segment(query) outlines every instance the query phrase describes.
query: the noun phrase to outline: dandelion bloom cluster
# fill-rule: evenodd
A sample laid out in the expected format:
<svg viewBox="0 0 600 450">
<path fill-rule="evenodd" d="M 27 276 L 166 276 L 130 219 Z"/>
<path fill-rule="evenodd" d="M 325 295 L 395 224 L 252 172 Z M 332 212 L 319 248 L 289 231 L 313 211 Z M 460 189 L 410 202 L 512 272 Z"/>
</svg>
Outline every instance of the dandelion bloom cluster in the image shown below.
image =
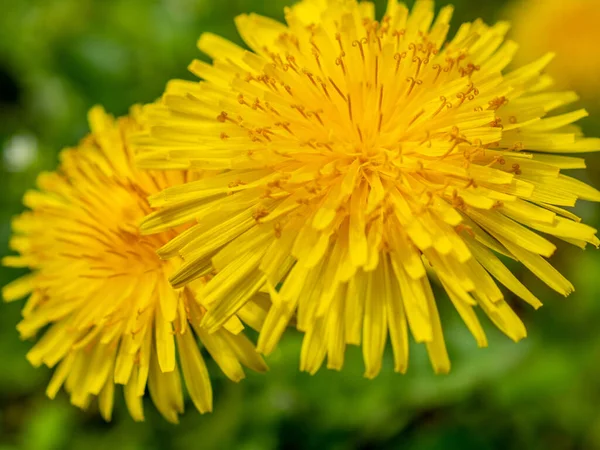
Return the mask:
<svg viewBox="0 0 600 450">
<path fill-rule="evenodd" d="M 579 199 L 600 201 L 600 192 L 562 172 L 586 167 L 582 158 L 561 155 L 600 150 L 600 140 L 583 138 L 574 122 L 588 114 L 583 109 L 559 114 L 556 110 L 578 99 L 574 92 L 553 92 L 551 78 L 543 73 L 551 54 L 513 71 L 507 71 L 518 45 L 505 38 L 510 26 L 503 21 L 491 27 L 479 20 L 461 25 L 453 39 L 447 40 L 453 8 L 444 6 L 435 18 L 433 1 L 418 0 L 410 13 L 403 4 L 390 0 L 382 21 L 376 21 L 373 3 L 348 0 L 304 0 L 285 10 L 286 25 L 254 14 L 237 17 L 236 25 L 250 52 L 212 34 L 203 34 L 197 46 L 213 59 L 212 65 L 195 60 L 189 68 L 201 82 L 173 81 L 150 115 L 150 134 L 138 140 L 140 167 L 155 169 L 181 167 L 215 171 L 215 176 L 171 187 L 151 197 L 151 205 L 160 209 L 145 220 L 141 229 L 147 234 L 198 221 L 159 250 L 162 257 L 185 259 L 170 281 L 178 287 L 202 278 L 207 283 L 197 298 L 207 311 L 202 323 L 210 332 L 218 329 L 261 289 L 270 292 L 273 304 L 260 334 L 258 349 L 271 353 L 291 319 L 304 334 L 300 369 L 315 373 L 326 359 L 328 368 L 342 369 L 346 344 L 361 344 L 368 378 L 378 374 L 389 335 L 397 372 L 407 370 L 410 333 L 416 342 L 425 343 L 435 372 L 443 373 L 451 369 L 428 272 L 437 279 L 480 346 L 487 344 L 476 310 L 480 309 L 515 342 L 526 335 L 525 327 L 505 299 L 498 282 L 537 309 L 542 303 L 505 267 L 499 255 L 519 261 L 554 290 L 567 296 L 574 288 L 547 260 L 557 248 L 548 235 L 581 247 L 599 244 L 594 231 L 568 210 Z"/>
<path fill-rule="evenodd" d="M 184 407 L 183 384 L 199 412 L 211 411 L 212 395 L 209 375 L 198 344 L 198 339 L 227 376 L 236 382 L 245 376 L 241 364 L 262 372 L 266 367 L 250 341 L 240 333 L 241 324 L 236 317 L 215 333 L 210 334 L 198 326 L 206 311 L 194 300 L 194 282 L 185 288 L 173 290 L 167 279 L 180 263 L 176 258 L 166 261 L 159 260 L 155 251 L 175 236 L 174 230 L 150 236 L 141 236 L 137 224 L 151 211 L 146 197 L 168 187 L 194 180 L 196 176 L 188 171 L 140 171 L 134 167 L 132 151 L 127 138 L 143 130 L 137 118 L 143 113 L 139 107 L 133 109 L 132 116 L 114 120 L 99 107 L 90 111 L 91 133 L 75 148 L 62 151 L 59 171 L 41 174 L 38 179 L 39 190 L 27 192 L 23 200 L 29 210 L 14 220 L 11 247 L 20 254 L 5 258 L 4 265 L 31 268 L 31 273 L 3 288 L 4 299 L 11 301 L 29 295 L 18 330 L 23 338 L 30 338 L 43 329 L 47 330 L 26 356 L 33 365 L 57 366 L 46 392 L 53 398 L 64 383 L 74 405 L 85 408 L 96 396 L 102 416 L 109 421 L 112 414 L 115 384 L 123 385 L 126 404 L 134 420 L 144 419 L 142 399 L 147 386 L 155 406 L 169 421 L 176 422 Z M 255 323 L 254 314 L 246 314 L 247 321 Z"/>
</svg>

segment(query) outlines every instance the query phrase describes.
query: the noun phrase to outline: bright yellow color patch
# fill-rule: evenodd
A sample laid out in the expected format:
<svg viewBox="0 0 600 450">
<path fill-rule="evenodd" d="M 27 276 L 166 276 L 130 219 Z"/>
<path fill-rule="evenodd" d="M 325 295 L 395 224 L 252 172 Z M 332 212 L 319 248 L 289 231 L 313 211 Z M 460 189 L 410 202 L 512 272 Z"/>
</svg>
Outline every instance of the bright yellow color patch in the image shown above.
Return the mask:
<svg viewBox="0 0 600 450">
<path fill-rule="evenodd" d="M 5 258 L 4 265 L 32 268 L 32 273 L 3 288 L 3 296 L 8 302 L 30 295 L 18 327 L 23 338 L 29 338 L 48 325 L 48 329 L 26 356 L 33 365 L 57 366 L 46 393 L 53 398 L 63 384 L 71 396 L 72 403 L 84 409 L 96 396 L 103 418 L 111 420 L 115 384 L 122 384 L 128 409 L 135 420 L 144 420 L 142 400 L 147 386 L 157 408 L 168 421 L 176 422 L 183 411 L 183 383 L 198 410 L 203 413 L 212 410 L 212 392 L 209 376 L 197 342 L 197 337 L 227 376 L 236 382 L 244 377 L 242 364 L 260 372 L 267 368 L 248 339 L 239 333 L 241 324 L 235 319 L 228 321 L 225 328 L 210 335 L 199 326 L 205 312 L 194 299 L 194 283 L 183 289 L 173 290 L 167 279 L 179 264 L 178 258 L 161 261 L 155 251 L 177 235 L 172 231 L 150 236 L 141 236 L 138 227 L 140 220 L 151 211 L 146 198 L 168 187 L 178 185 L 196 178 L 188 171 L 142 172 L 134 168 L 132 152 L 125 139 L 143 130 L 135 118 L 141 114 L 140 108 L 133 109 L 133 117 L 114 120 L 100 108 L 93 108 L 89 115 L 92 132 L 75 148 L 62 151 L 59 171 L 40 175 L 37 190 L 26 193 L 23 203 L 31 209 L 14 220 L 11 245 L 20 255 Z"/>
<path fill-rule="evenodd" d="M 504 73 L 518 46 L 504 38 L 510 26 L 502 22 L 490 27 L 479 21 L 462 24 L 453 40 L 446 41 L 452 9 L 446 6 L 435 19 L 432 1 L 419 0 L 410 14 L 404 5 L 391 0 L 381 23 L 375 20 L 373 3 L 345 0 L 305 0 L 286 10 L 286 25 L 253 14 L 236 18 L 239 32 L 252 51 L 246 51 L 210 33 L 200 37 L 199 48 L 213 58 L 213 64 L 194 61 L 189 69 L 204 81 L 197 83 L 177 81 L 170 83 L 161 103 L 151 110 L 151 135 L 138 140 L 141 166 L 166 169 L 174 164 L 217 171 L 215 176 L 170 188 L 152 197 L 151 204 L 163 208 L 144 221 L 143 232 L 162 231 L 197 218 L 199 222 L 160 250 L 165 257 L 179 255 L 186 261 L 171 279 L 180 287 L 214 268 L 217 274 L 204 287 L 200 301 L 209 310 L 202 323 L 214 332 L 260 290 L 270 291 L 273 304 L 260 335 L 259 351 L 271 353 L 292 317 L 305 335 L 300 368 L 314 374 L 326 359 L 328 368 L 342 369 L 346 344 L 362 345 L 368 378 L 379 373 L 386 341 L 391 340 L 397 371 L 404 372 L 408 366 L 409 334 L 426 345 L 436 373 L 450 370 L 437 307 L 426 273 L 434 273 L 480 346 L 488 345 L 476 311 L 480 309 L 515 342 L 527 335 L 523 324 L 504 299 L 497 280 L 537 309 L 542 303 L 515 278 L 496 255 L 500 254 L 519 260 L 549 286 L 566 296 L 574 287 L 545 260 L 556 250 L 546 234 L 580 246 L 599 244 L 595 232 L 562 207 L 573 206 L 578 198 L 600 201 L 600 192 L 562 173 L 561 169 L 584 168 L 583 159 L 559 154 L 600 150 L 600 140 L 583 138 L 572 123 L 587 114 L 583 111 L 555 115 L 554 110 L 578 99 L 572 92 L 547 92 L 551 80 L 541 73 L 552 58 L 551 54 L 512 72 Z"/>
<path fill-rule="evenodd" d="M 600 84 L 594 74 L 600 73 L 600 54 L 597 49 L 597 43 L 600 39 L 600 8 L 597 0 L 518 0 L 513 3 L 507 12 L 513 23 L 513 34 L 520 44 L 520 51 L 517 55 L 517 63 L 537 57 L 549 50 L 557 53 L 556 60 L 549 65 L 547 72 L 562 86 L 576 89 L 590 102 L 599 100 Z"/>
</svg>

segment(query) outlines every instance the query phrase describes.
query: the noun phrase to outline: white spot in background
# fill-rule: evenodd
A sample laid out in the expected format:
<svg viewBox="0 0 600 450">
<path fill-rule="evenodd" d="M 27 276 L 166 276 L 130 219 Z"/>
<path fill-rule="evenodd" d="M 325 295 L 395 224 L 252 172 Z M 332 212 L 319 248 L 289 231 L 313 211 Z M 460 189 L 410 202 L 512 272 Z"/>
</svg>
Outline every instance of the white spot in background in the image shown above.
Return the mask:
<svg viewBox="0 0 600 450">
<path fill-rule="evenodd" d="M 3 150 L 3 157 L 5 169 L 10 172 L 21 172 L 25 170 L 36 160 L 38 152 L 38 141 L 34 135 L 27 133 L 13 135 L 5 144 Z"/>
<path fill-rule="evenodd" d="M 293 409 L 296 403 L 294 397 L 292 393 L 286 390 L 281 390 L 277 389 L 271 394 L 270 399 L 271 405 L 276 409 L 280 411 L 289 411 Z"/>
</svg>

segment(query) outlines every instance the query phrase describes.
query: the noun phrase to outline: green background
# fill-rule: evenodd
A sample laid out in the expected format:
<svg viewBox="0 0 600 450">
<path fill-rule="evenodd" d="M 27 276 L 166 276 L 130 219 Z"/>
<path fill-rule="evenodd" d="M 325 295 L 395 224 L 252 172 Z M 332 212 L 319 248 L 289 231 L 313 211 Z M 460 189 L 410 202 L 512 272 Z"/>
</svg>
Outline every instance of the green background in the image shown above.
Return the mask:
<svg viewBox="0 0 600 450">
<path fill-rule="evenodd" d="M 600 449 L 600 373 L 599 292 L 600 256 L 593 248 L 585 252 L 562 245 L 553 260 L 578 289 L 569 299 L 560 298 L 518 266 L 511 267 L 546 304 L 538 311 L 510 299 L 528 327 L 529 337 L 517 345 L 494 330 L 488 320 L 489 348 L 479 349 L 443 295 L 438 295 L 453 368 L 450 376 L 433 376 L 423 346 L 413 346 L 408 376 L 395 374 L 389 353 L 382 373 L 376 380 L 364 380 L 360 349 L 350 348 L 343 373 L 321 370 L 315 377 L 298 372 L 300 336 L 291 330 L 276 353 L 268 359 L 271 369 L 267 376 L 250 375 L 240 384 L 230 383 L 214 369 L 215 413 L 201 417 L 189 402 L 178 427 L 167 424 L 147 401 L 145 423 L 136 425 L 128 415 L 119 392 L 113 422 L 105 424 L 93 408 L 84 413 L 70 405 L 64 392 L 53 402 L 43 395 L 50 371 L 31 368 L 23 356 L 32 343 L 19 341 L 15 327 L 20 315 L 20 302 L 0 306 L 0 450 L 15 449 L 172 449 L 374 449 Z M 25 190 L 33 186 L 38 171 L 54 169 L 61 146 L 74 145 L 86 132 L 86 110 L 99 103 L 116 115 L 125 114 L 132 103 L 156 100 L 169 78 L 193 79 L 185 67 L 199 53 L 194 44 L 202 31 L 212 31 L 239 42 L 232 18 L 239 13 L 252 11 L 281 19 L 288 0 L 93 0 L 4 0 L 0 14 L 0 240 L 1 253 L 6 253 L 11 217 L 21 210 L 20 199 Z M 480 17 L 490 22 L 503 17 L 504 2 L 457 0 L 454 25 Z M 594 154 L 588 158 L 588 169 L 576 174 L 600 188 L 600 160 Z M 576 212 L 591 224 L 600 225 L 598 206 L 581 203 Z M 600 136 L 600 120 L 588 119 L 581 122 L 588 134 Z M 1 285 L 20 275 L 15 270 L 0 269 Z M 579 106 L 594 110 L 593 99 L 582 99 Z M 380 15 L 386 2 L 376 1 Z"/>
</svg>

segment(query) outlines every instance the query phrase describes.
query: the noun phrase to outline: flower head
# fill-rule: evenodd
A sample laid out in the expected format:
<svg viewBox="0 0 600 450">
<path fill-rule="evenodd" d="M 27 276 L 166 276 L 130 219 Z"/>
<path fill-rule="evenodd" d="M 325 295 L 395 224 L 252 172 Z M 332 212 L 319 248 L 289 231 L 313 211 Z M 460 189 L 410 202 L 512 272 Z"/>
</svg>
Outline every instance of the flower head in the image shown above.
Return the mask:
<svg viewBox="0 0 600 450">
<path fill-rule="evenodd" d="M 139 221 L 151 211 L 146 197 L 165 188 L 193 180 L 195 176 L 188 171 L 142 172 L 133 167 L 133 155 L 127 141 L 129 136 L 142 130 L 136 118 L 141 114 L 139 108 L 133 111 L 133 116 L 114 120 L 97 107 L 90 111 L 91 133 L 75 148 L 62 151 L 59 171 L 40 175 L 38 179 L 39 190 L 27 192 L 23 202 L 31 209 L 14 220 L 11 245 L 20 255 L 5 258 L 4 265 L 30 268 L 33 272 L 3 288 L 3 297 L 10 302 L 30 294 L 18 329 L 23 338 L 29 338 L 48 326 L 43 336 L 28 353 L 27 358 L 34 365 L 58 366 L 47 389 L 48 396 L 54 397 L 63 383 L 70 394 L 72 403 L 84 409 L 97 395 L 101 413 L 107 421 L 111 417 L 115 384 L 122 384 L 128 409 L 135 420 L 144 419 L 142 400 L 147 386 L 157 408 L 169 421 L 176 421 L 183 408 L 181 372 L 191 399 L 201 413 L 212 409 L 212 392 L 208 373 L 197 342 L 197 337 L 227 376 L 236 381 L 244 377 L 241 363 L 260 372 L 266 367 L 249 340 L 239 333 L 241 325 L 236 318 L 222 329 L 211 335 L 198 326 L 205 312 L 193 298 L 193 284 L 183 289 L 173 290 L 167 279 L 179 264 L 178 260 L 160 261 L 155 251 L 175 236 L 174 231 L 148 236 L 139 235 Z"/>
<path fill-rule="evenodd" d="M 218 328 L 262 287 L 271 293 L 273 304 L 260 335 L 259 350 L 270 353 L 291 318 L 297 314 L 297 327 L 305 333 L 300 368 L 315 373 L 327 356 L 327 367 L 341 369 L 346 344 L 362 344 L 367 376 L 377 375 L 389 334 L 397 372 L 407 369 L 409 334 L 426 345 L 435 371 L 448 372 L 450 365 L 427 269 L 437 278 L 481 347 L 487 342 L 476 311 L 481 310 L 515 342 L 527 335 L 523 324 L 505 300 L 497 281 L 536 308 L 542 303 L 504 266 L 498 254 L 518 260 L 559 293 L 568 295 L 574 287 L 546 261 L 557 247 L 543 235 L 550 235 L 579 246 L 598 243 L 594 230 L 562 207 L 573 206 L 578 198 L 600 201 L 600 192 L 560 172 L 585 167 L 582 159 L 558 154 L 600 150 L 600 139 L 584 139 L 571 124 L 587 114 L 582 110 L 556 115 L 554 110 L 577 99 L 573 92 L 547 92 L 551 79 L 541 73 L 552 57 L 548 55 L 513 72 L 504 73 L 518 46 L 504 38 L 510 26 L 503 22 L 489 27 L 479 20 L 462 25 L 453 39 L 446 41 L 452 9 L 445 6 L 435 19 L 432 1 L 418 0 L 412 12 L 395 0 L 390 0 L 383 20 L 376 21 L 372 3 L 349 0 L 305 0 L 286 10 L 286 25 L 253 14 L 236 18 L 238 30 L 251 52 L 208 33 L 199 38 L 199 48 L 213 58 L 212 65 L 195 60 L 190 67 L 201 83 L 173 81 L 152 114 L 150 136 L 139 141 L 141 165 L 156 168 L 177 164 L 220 171 L 216 176 L 170 188 L 150 199 L 152 204 L 163 209 L 149 216 L 141 227 L 146 232 L 168 229 L 198 217 L 198 223 L 160 250 L 163 256 L 181 255 L 186 262 L 171 279 L 179 287 L 202 275 L 211 277 L 198 298 L 208 311 L 202 323 L 211 331 Z"/>
<path fill-rule="evenodd" d="M 557 52 L 557 57 L 548 67 L 547 72 L 554 77 L 559 85 L 577 89 L 585 98 L 597 99 L 600 85 L 595 77 L 590 75 L 600 71 L 600 56 L 597 51 L 597 43 L 600 38 L 600 13 L 597 0 L 527 0 L 514 3 L 508 12 L 513 24 L 513 34 L 520 44 L 520 50 L 515 61 L 522 62 L 526 59 L 535 58 L 549 50 Z"/>
</svg>

